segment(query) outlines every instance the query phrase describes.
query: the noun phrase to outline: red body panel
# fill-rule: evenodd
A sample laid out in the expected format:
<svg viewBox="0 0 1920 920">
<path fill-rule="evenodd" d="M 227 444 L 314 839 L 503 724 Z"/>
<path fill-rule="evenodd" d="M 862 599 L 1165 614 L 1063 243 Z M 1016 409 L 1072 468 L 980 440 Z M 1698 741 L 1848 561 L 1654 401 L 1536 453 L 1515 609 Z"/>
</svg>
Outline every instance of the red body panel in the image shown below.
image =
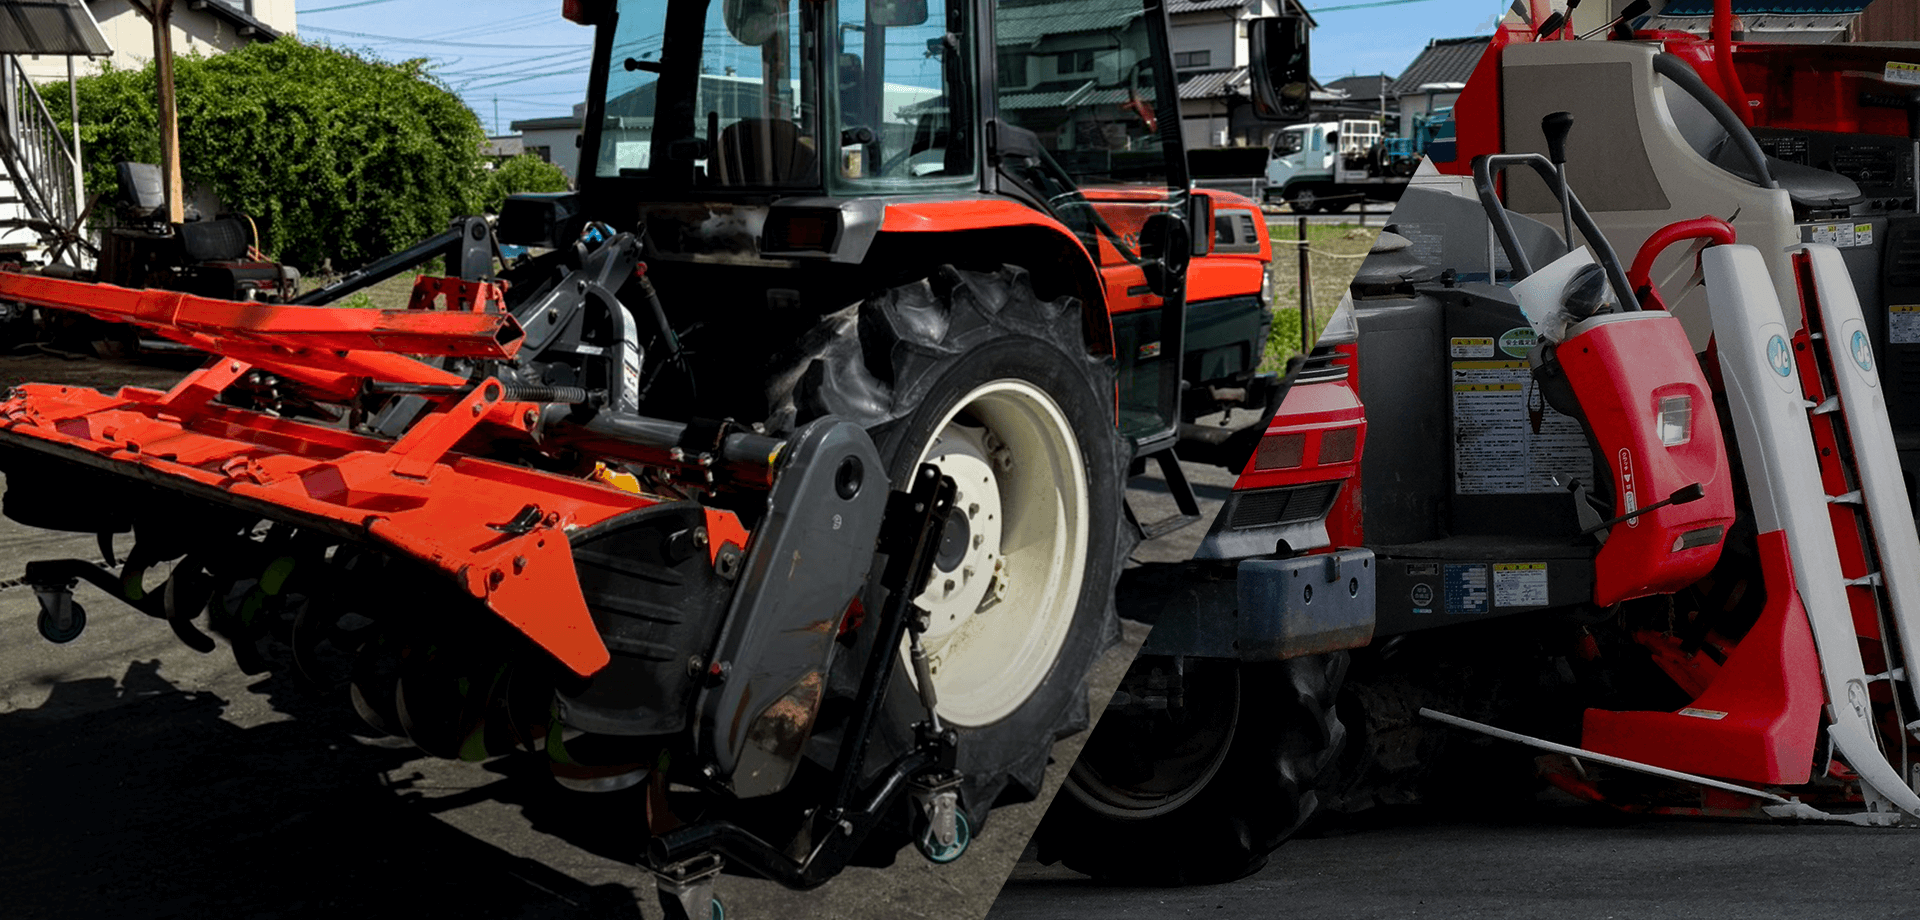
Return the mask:
<svg viewBox="0 0 1920 920">
<path fill-rule="evenodd" d="M 1690 706 L 1676 713 L 1586 711 L 1581 746 L 1590 750 L 1672 769 L 1754 783 L 1800 784 L 1809 781 L 1824 694 L 1819 663 L 1807 617 L 1795 586 L 1784 531 L 1759 534 L 1758 549 L 1767 591 L 1767 606 L 1710 685 Z"/>
<path fill-rule="evenodd" d="M 527 405 L 497 399 L 498 387 L 485 384 L 447 410 L 428 417 L 396 442 L 204 403 L 219 388 L 199 385 L 202 375 L 227 373 L 225 367 L 193 375 L 169 394 L 129 387 L 112 396 L 85 388 L 25 385 L 0 407 L 0 441 L 168 485 L 232 504 L 275 509 L 336 534 L 363 538 L 435 567 L 578 674 L 591 674 L 609 661 L 577 583 L 567 533 L 653 503 L 649 499 L 596 483 L 448 453 L 461 434 L 499 415 L 514 417 Z M 500 529 L 529 504 L 545 513 L 525 534 Z"/>
<path fill-rule="evenodd" d="M 1253 201 L 1242 196 L 1220 191 L 1195 190 L 1211 199 L 1215 216 L 1251 214 L 1259 241 L 1259 252 L 1219 252 L 1212 243 L 1206 256 L 1195 258 L 1190 264 L 1187 282 L 1187 298 L 1189 303 L 1259 294 L 1273 258 L 1273 249 L 1265 215 Z M 1196 228 L 1196 232 L 1207 233 L 1210 240 L 1214 238 L 1211 228 Z"/>
<path fill-rule="evenodd" d="M 1693 502 L 1659 508 L 1614 525 L 1595 562 L 1595 604 L 1604 607 L 1635 597 L 1676 591 L 1700 579 L 1713 567 L 1734 517 L 1731 472 L 1710 390 L 1678 320 L 1659 312 L 1640 312 L 1622 320 L 1600 324 L 1563 342 L 1556 351 L 1613 475 L 1617 514 L 1665 500 L 1672 492 L 1695 482 L 1703 486 L 1706 496 Z M 1691 439 L 1673 447 L 1661 444 L 1657 423 L 1660 399 L 1679 396 L 1691 398 Z M 1710 544 L 1674 550 L 1685 533 L 1718 526 L 1722 531 Z"/>
<path fill-rule="evenodd" d="M 1258 489 L 1356 477 L 1364 450 L 1366 423 L 1364 409 L 1353 390 L 1342 381 L 1295 386 L 1290 389 L 1263 436 L 1263 443 L 1279 437 L 1298 434 L 1305 439 L 1299 465 L 1270 469 L 1259 469 L 1260 451 L 1249 458 L 1235 485 L 1236 490 Z M 1321 464 L 1319 460 L 1323 437 L 1339 429 L 1358 429 L 1353 456 L 1349 461 Z"/>
</svg>

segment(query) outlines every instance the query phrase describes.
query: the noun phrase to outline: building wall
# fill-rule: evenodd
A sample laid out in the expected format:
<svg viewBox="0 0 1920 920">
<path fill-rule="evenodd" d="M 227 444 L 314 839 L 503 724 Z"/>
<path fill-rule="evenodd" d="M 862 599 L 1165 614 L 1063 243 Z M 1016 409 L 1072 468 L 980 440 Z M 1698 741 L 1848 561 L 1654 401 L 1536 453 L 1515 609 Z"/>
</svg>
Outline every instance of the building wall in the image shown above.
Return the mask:
<svg viewBox="0 0 1920 920">
<path fill-rule="evenodd" d="M 1907 42 L 1920 41 L 1920 4 L 1895 2 L 1891 0 L 1882 0 L 1868 7 L 1855 21 L 1849 37 L 1853 41 L 1896 41 Z"/>
<path fill-rule="evenodd" d="M 110 62 L 117 69 L 131 70 L 145 67 L 154 57 L 152 25 L 125 0 L 97 0 L 88 4 L 114 52 Z M 205 11 L 192 10 L 184 0 L 177 0 L 171 20 L 173 49 L 176 55 L 215 55 L 241 47 L 256 39 L 240 35 L 236 24 Z M 294 31 L 294 0 L 253 0 L 252 15 L 283 34 Z M 35 56 L 23 60 L 23 71 L 36 82 L 65 78 L 68 70 L 66 58 Z M 103 61 L 80 58 L 74 61 L 76 72 L 81 76 L 98 73 Z"/>
<path fill-rule="evenodd" d="M 548 161 L 559 167 L 566 175 L 570 182 L 577 182 L 578 165 L 581 150 L 576 146 L 576 141 L 581 135 L 581 128 L 577 127 L 534 129 L 522 129 L 520 133 L 524 149 L 530 152 L 536 152 L 538 148 L 546 148 Z"/>
<path fill-rule="evenodd" d="M 1169 44 L 1176 62 L 1176 70 L 1215 70 L 1226 69 L 1246 63 L 1246 44 L 1239 36 L 1237 20 L 1229 15 L 1214 13 L 1182 15 L 1171 26 Z M 1208 63 L 1187 67 L 1180 66 L 1181 54 L 1206 51 L 1209 57 Z"/>
</svg>

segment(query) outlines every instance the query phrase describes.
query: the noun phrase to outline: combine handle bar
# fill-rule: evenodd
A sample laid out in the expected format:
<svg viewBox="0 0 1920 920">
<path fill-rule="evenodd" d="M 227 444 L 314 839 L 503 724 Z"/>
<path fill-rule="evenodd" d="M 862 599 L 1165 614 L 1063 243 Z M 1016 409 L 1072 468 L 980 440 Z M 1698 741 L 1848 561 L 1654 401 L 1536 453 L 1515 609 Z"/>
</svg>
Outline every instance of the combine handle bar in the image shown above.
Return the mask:
<svg viewBox="0 0 1920 920">
<path fill-rule="evenodd" d="M 1473 162 L 1476 192 L 1508 257 L 1516 280 L 1532 275 L 1533 268 L 1522 249 L 1494 185 L 1493 174 L 1510 166 L 1523 165 L 1533 168 L 1550 187 L 1558 189 L 1558 173 L 1550 160 L 1541 154 L 1489 154 L 1476 157 Z M 1638 303 L 1617 255 L 1569 187 L 1565 192 L 1574 223 L 1593 248 L 1615 291 L 1622 309 L 1634 309 Z"/>
</svg>

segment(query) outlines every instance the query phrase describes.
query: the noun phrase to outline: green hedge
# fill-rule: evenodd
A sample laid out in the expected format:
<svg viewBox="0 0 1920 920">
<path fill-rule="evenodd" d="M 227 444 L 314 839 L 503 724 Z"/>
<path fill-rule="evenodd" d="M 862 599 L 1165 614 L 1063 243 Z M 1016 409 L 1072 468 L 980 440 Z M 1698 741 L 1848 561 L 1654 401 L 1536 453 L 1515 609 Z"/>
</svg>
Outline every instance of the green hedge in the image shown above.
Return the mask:
<svg viewBox="0 0 1920 920">
<path fill-rule="evenodd" d="M 285 38 L 213 57 L 181 56 L 175 66 L 184 177 L 189 185 L 210 189 L 228 208 L 260 218 L 266 251 L 309 270 L 328 257 L 342 269 L 397 250 L 443 230 L 454 216 L 475 213 L 498 191 L 498 180 L 488 175 L 479 149 L 485 137 L 478 117 L 418 60 L 392 64 Z M 82 144 L 89 192 L 113 195 L 115 161 L 159 162 L 155 76 L 151 65 L 140 71 L 109 71 L 79 81 Z"/>
</svg>

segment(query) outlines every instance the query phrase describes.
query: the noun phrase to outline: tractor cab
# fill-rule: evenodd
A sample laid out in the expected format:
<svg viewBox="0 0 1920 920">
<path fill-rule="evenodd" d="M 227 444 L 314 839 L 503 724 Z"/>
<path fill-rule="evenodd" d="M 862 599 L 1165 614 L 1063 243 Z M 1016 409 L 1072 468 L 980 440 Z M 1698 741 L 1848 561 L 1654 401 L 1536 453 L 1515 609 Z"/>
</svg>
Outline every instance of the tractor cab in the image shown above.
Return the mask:
<svg viewBox="0 0 1920 920">
<path fill-rule="evenodd" d="M 991 34 L 974 5 L 948 0 L 756 0 L 583 2 L 568 15 L 599 28 L 581 162 L 580 220 L 641 228 L 646 254 L 669 314 L 695 310 L 712 319 L 775 305 L 769 320 L 730 328 L 732 337 L 766 332 L 769 352 L 805 331 L 782 320 L 816 316 L 871 283 L 874 268 L 910 274 L 946 261 L 996 266 L 1017 250 L 1039 294 L 1076 297 L 1086 306 L 1084 334 L 1089 351 L 1115 354 L 1124 380 L 1121 428 L 1148 453 L 1170 447 L 1178 435 L 1184 272 L 1198 228 L 1212 225 L 1205 198 L 1189 196 L 1162 31 L 1154 26 L 1157 5 L 1115 0 L 1073 6 L 1014 0 L 991 3 Z"/>
</svg>

